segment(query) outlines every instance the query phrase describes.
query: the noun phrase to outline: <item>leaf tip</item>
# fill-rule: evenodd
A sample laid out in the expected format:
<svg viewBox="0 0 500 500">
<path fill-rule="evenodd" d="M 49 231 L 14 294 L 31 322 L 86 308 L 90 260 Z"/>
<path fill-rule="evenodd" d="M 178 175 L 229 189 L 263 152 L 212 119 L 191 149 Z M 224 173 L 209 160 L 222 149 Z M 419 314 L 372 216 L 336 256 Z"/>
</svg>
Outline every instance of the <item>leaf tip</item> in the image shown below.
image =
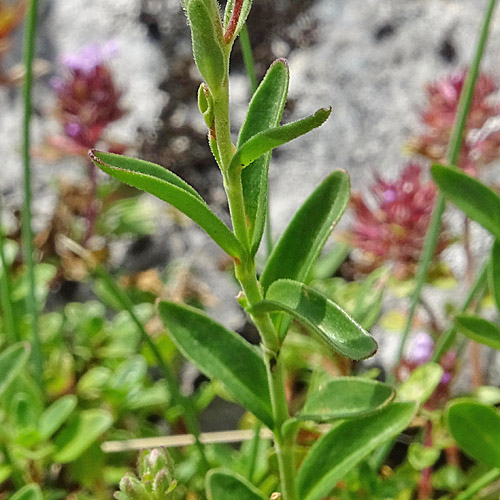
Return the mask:
<svg viewBox="0 0 500 500">
<path fill-rule="evenodd" d="M 97 155 L 98 152 L 99 154 L 99 151 L 93 148 L 88 150 L 88 154 L 92 162 L 102 165 L 104 165 L 104 163 Z"/>
</svg>

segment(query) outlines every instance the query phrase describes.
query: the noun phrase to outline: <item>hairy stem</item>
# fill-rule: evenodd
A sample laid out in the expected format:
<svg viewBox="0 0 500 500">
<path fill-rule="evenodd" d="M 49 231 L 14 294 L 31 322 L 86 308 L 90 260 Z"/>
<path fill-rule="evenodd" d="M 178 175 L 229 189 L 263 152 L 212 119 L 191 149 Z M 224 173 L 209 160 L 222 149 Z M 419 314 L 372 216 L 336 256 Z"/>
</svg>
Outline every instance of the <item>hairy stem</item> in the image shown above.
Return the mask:
<svg viewBox="0 0 500 500">
<path fill-rule="evenodd" d="M 35 44 L 38 4 L 38 0 L 31 0 L 25 29 L 24 52 L 25 77 L 23 87 L 24 110 L 23 127 L 23 142 L 24 200 L 22 226 L 22 236 L 24 256 L 28 273 L 29 289 L 27 296 L 27 309 L 30 317 L 32 338 L 31 343 L 31 353 L 34 369 L 34 376 L 39 385 L 43 390 L 43 361 L 38 326 L 38 313 L 36 292 L 33 235 L 31 223 L 31 205 L 32 197 L 31 174 L 31 158 L 30 154 L 31 140 L 32 95 L 33 73 L 33 63 Z"/>
<path fill-rule="evenodd" d="M 240 262 L 235 262 L 235 274 L 245 294 L 250 307 L 263 299 L 263 295 L 256 275 L 254 259 L 250 256 L 249 247 L 249 240 L 241 179 L 241 169 L 228 169 L 234 152 L 230 134 L 229 117 L 229 88 L 226 80 L 220 91 L 213 95 L 215 124 L 215 129 L 217 140 L 217 146 L 221 160 L 221 166 L 224 177 L 224 184 L 229 204 L 234 233 L 246 250 L 246 254 Z M 297 500 L 297 496 L 295 484 L 295 468 L 293 448 L 293 437 L 284 437 L 282 431 L 282 426 L 289 417 L 288 407 L 285 392 L 283 365 L 279 355 L 280 344 L 277 333 L 268 313 L 251 314 L 251 317 L 261 336 L 263 353 L 267 373 L 274 420 L 274 426 L 273 430 L 279 466 L 283 500 Z"/>
</svg>

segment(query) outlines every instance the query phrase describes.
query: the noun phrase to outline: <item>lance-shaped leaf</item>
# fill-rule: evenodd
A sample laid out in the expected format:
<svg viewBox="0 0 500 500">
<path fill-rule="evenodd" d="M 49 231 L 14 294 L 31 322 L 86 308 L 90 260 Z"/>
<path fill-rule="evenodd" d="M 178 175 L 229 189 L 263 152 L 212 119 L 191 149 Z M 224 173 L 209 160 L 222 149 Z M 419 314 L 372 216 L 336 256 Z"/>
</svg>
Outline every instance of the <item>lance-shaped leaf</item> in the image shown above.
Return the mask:
<svg viewBox="0 0 500 500">
<path fill-rule="evenodd" d="M 323 108 L 318 110 L 315 114 L 303 119 L 281 126 L 268 129 L 254 135 L 238 148 L 230 164 L 229 169 L 240 169 L 245 168 L 261 156 L 271 151 L 275 148 L 288 142 L 318 127 L 324 123 L 331 113 L 331 108 L 327 109 Z"/>
<path fill-rule="evenodd" d="M 359 419 L 345 421 L 336 426 L 317 441 L 310 450 L 299 471 L 297 479 L 298 497 L 302 500 L 319 500 L 327 496 L 335 486 L 353 467 L 374 450 L 403 431 L 411 422 L 418 406 L 414 403 L 395 403 L 373 415 Z"/>
<path fill-rule="evenodd" d="M 354 360 L 364 359 L 374 354 L 377 349 L 377 344 L 373 338 L 342 309 L 336 304 L 325 296 L 302 283 L 290 280 L 278 280 L 269 287 L 264 300 L 258 303 L 253 307 L 253 311 L 259 312 L 263 311 L 268 312 L 277 311 L 286 312 L 309 329 L 336 351 L 344 356 Z"/>
<path fill-rule="evenodd" d="M 349 200 L 350 190 L 349 178 L 346 172 L 342 170 L 338 170 L 326 177 L 306 200 L 296 213 L 274 249 L 259 280 L 265 292 L 275 280 L 287 278 L 303 282 L 319 255 L 326 241 L 345 210 Z"/>
<path fill-rule="evenodd" d="M 279 59 L 271 65 L 251 100 L 245 121 L 240 131 L 237 147 L 238 148 L 256 134 L 279 124 L 288 93 L 289 73 L 288 66 L 285 60 Z M 268 152 L 253 162 L 250 166 L 242 171 L 242 183 L 246 216 L 247 220 L 249 237 L 251 242 L 252 255 L 255 255 L 260 243 L 264 229 L 267 206 L 268 184 L 268 172 L 271 153 Z"/>
<path fill-rule="evenodd" d="M 390 386 L 374 380 L 355 377 L 343 377 L 331 380 L 309 396 L 298 418 L 303 420 L 326 421 L 337 419 L 355 418 L 369 415 L 382 409 L 392 401 L 395 395 L 394 389 Z"/>
<path fill-rule="evenodd" d="M 496 305 L 498 311 L 500 312 L 500 242 L 497 240 L 495 240 L 492 247 L 492 252 L 490 261 L 489 274 L 493 295 Z"/>
<path fill-rule="evenodd" d="M 263 358 L 259 351 L 234 332 L 227 329 L 197 309 L 168 302 L 160 302 L 159 307 L 160 316 L 168 329 L 173 340 L 184 355 L 209 377 L 219 379 L 234 398 L 272 429 L 273 419 L 265 365 Z"/>
<path fill-rule="evenodd" d="M 447 415 L 448 426 L 451 433 L 460 448 L 468 455 L 474 459 L 494 467 L 500 468 L 500 417 L 496 409 L 478 402 L 467 400 L 459 400 L 450 404 Z"/>
<path fill-rule="evenodd" d="M 185 7 L 187 17 L 191 28 L 193 53 L 196 64 L 201 74 L 206 81 L 211 90 L 215 92 L 221 87 L 223 81 L 226 76 L 226 58 L 225 54 L 221 20 L 217 2 L 216 0 L 187 0 Z"/>
<path fill-rule="evenodd" d="M 243 250 L 240 244 L 234 235 L 224 223 L 213 213 L 205 202 L 195 190 L 176 175 L 160 166 L 140 160 L 119 155 L 93 150 L 89 153 L 93 162 L 104 172 L 121 181 L 151 194 L 169 203 L 189 217 L 204 229 L 218 245 L 232 257 L 241 257 Z"/>
<path fill-rule="evenodd" d="M 227 0 L 224 16 L 224 28 L 225 32 L 224 36 L 226 43 L 230 43 L 235 40 L 242 28 L 248 16 L 252 4 L 252 0 Z"/>
<path fill-rule="evenodd" d="M 25 366 L 28 359 L 28 351 L 27 344 L 23 343 L 17 343 L 6 349 L 0 354 L 0 396 L 7 390 L 10 385 Z"/>
<path fill-rule="evenodd" d="M 208 500 L 267 500 L 267 498 L 248 481 L 244 478 L 233 472 L 224 470 L 211 470 L 206 477 L 206 484 L 207 488 Z"/>
<path fill-rule="evenodd" d="M 432 166 L 431 171 L 433 179 L 445 197 L 451 201 L 471 219 L 479 223 L 493 235 L 496 239 L 500 240 L 500 197 L 492 190 L 478 180 L 466 174 L 462 171 L 455 167 L 448 167 L 436 164 Z"/>
<path fill-rule="evenodd" d="M 470 339 L 482 344 L 486 345 L 495 349 L 500 349 L 500 328 L 495 324 L 485 319 L 475 315 L 462 314 L 455 318 L 455 324 L 458 330 Z"/>
</svg>

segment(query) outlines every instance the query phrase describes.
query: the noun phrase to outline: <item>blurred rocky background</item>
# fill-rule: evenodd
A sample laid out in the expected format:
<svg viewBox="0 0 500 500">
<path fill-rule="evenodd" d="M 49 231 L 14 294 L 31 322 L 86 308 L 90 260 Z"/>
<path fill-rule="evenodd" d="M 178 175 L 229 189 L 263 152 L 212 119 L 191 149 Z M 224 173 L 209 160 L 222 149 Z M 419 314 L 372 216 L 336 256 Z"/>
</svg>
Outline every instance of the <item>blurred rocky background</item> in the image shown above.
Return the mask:
<svg viewBox="0 0 500 500">
<path fill-rule="evenodd" d="M 332 117 L 323 127 L 274 152 L 270 176 L 270 204 L 273 235 L 277 237 L 301 202 L 330 170 L 342 167 L 350 173 L 354 190 L 370 187 L 375 172 L 392 179 L 406 164 L 405 149 L 409 137 L 419 132 L 419 114 L 425 103 L 425 85 L 468 66 L 487 0 L 255 0 L 248 24 L 259 79 L 274 59 L 284 57 L 290 61 L 291 87 L 283 121 L 295 120 L 323 106 L 333 106 Z M 34 90 L 34 147 L 41 147 L 46 137 L 56 132 L 59 125 L 54 116 L 55 96 L 51 80 L 64 72 L 63 58 L 89 44 L 115 43 L 117 51 L 109 63 L 122 94 L 122 105 L 126 113 L 106 130 L 106 136 L 127 146 L 134 155 L 165 165 L 193 185 L 226 221 L 227 217 L 220 175 L 207 147 L 205 125 L 196 107 L 196 92 L 200 79 L 192 61 L 189 34 L 179 0 L 47 0 L 42 2 L 36 55 L 42 62 Z M 203 233 L 159 203 L 151 202 L 160 229 L 154 235 L 117 241 L 112 245 L 111 262 L 116 269 L 138 270 L 158 266 L 182 257 L 217 299 L 210 311 L 228 326 L 242 329 L 244 321 L 233 300 L 236 289 L 230 277 L 221 270 L 223 256 Z M 8 225 L 22 201 L 20 142 L 22 100 L 19 86 L 0 88 L 0 149 L 2 153 L 1 186 Z M 56 181 L 61 175 L 76 179 L 86 174 L 80 157 L 49 161 L 41 155 L 33 160 L 35 229 L 39 231 L 50 221 L 57 202 Z M 250 91 L 238 46 L 233 56 L 231 90 L 235 134 L 243 118 Z M 500 16 L 494 22 L 483 68 L 500 79 Z M 21 59 L 23 33 L 17 32 L 12 39 L 13 48 L 4 59 L 4 70 L 15 70 Z M 463 274 L 462 256 L 451 248 L 448 257 L 458 272 Z M 390 359 L 394 336 L 382 344 L 380 351 Z M 487 243 L 483 237 L 475 250 L 479 254 Z"/>
</svg>

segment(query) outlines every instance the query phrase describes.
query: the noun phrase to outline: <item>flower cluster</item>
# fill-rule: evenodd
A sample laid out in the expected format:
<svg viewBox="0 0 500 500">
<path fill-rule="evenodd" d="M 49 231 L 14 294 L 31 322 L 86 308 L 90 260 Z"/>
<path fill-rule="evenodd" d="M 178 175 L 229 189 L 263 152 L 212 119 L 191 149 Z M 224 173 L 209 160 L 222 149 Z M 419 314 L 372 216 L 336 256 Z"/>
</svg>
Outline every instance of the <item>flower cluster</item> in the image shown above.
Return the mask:
<svg viewBox="0 0 500 500">
<path fill-rule="evenodd" d="M 138 477 L 131 473 L 127 473 L 120 482 L 120 491 L 115 493 L 114 496 L 117 500 L 133 500 L 137 499 L 148 500 L 179 500 L 184 497 L 182 487 L 178 487 L 177 482 L 173 477 L 174 463 L 166 450 L 162 448 L 158 448 L 148 451 L 143 451 L 139 459 L 138 473 Z"/>
<path fill-rule="evenodd" d="M 434 184 L 429 181 L 424 183 L 421 179 L 421 167 L 416 163 L 410 162 L 395 181 L 385 180 L 377 176 L 375 184 L 370 189 L 376 206 L 372 209 L 359 193 L 352 193 L 351 206 L 355 215 L 355 220 L 347 236 L 347 240 L 351 245 L 364 251 L 369 262 L 369 267 L 377 267 L 388 260 L 393 263 L 396 277 L 403 279 L 413 275 L 421 252 L 426 231 L 429 223 L 436 191 Z M 438 245 L 437 253 L 445 248 L 447 242 L 443 236 Z"/>
<path fill-rule="evenodd" d="M 101 138 L 102 133 L 106 126 L 122 117 L 124 112 L 120 104 L 121 93 L 115 86 L 111 72 L 106 63 L 116 51 L 116 45 L 111 42 L 102 46 L 96 45 L 88 45 L 75 54 L 67 55 L 62 62 L 69 71 L 68 78 L 53 78 L 52 85 L 57 93 L 58 102 L 56 114 L 64 130 L 64 137 L 55 141 L 57 147 L 63 147 L 65 151 L 71 154 L 81 154 L 86 156 L 87 150 L 94 147 Z"/>
<path fill-rule="evenodd" d="M 478 78 L 464 132 L 464 140 L 457 165 L 471 175 L 477 175 L 479 168 L 499 158 L 500 148 L 500 131 L 490 127 L 488 121 L 500 116 L 500 104 L 495 102 L 494 95 L 499 89 L 496 83 L 489 75 L 481 74 Z M 465 81 L 466 71 L 461 71 L 442 80 L 428 85 L 427 90 L 428 104 L 421 114 L 421 120 L 426 128 L 424 133 L 410 140 L 410 148 L 414 153 L 425 156 L 434 162 L 446 163 L 446 152 L 457 109 L 461 91 Z"/>
</svg>

